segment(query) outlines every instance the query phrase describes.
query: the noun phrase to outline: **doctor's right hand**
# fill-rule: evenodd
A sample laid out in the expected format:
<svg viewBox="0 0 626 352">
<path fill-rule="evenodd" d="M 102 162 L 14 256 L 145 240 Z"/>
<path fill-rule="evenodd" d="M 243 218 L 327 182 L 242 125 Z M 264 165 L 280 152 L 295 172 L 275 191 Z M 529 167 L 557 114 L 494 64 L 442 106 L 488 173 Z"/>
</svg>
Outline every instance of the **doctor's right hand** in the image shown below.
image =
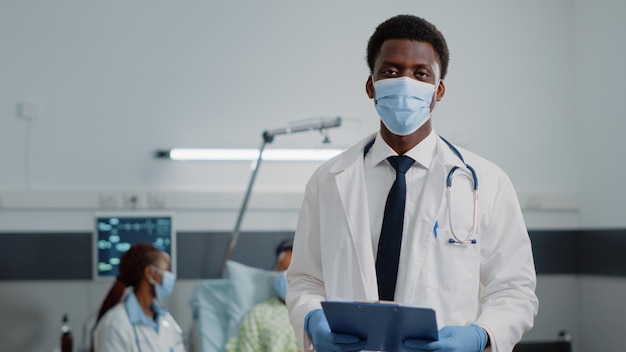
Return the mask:
<svg viewBox="0 0 626 352">
<path fill-rule="evenodd" d="M 362 340 L 357 336 L 348 334 L 334 333 L 331 330 L 322 309 L 317 309 L 308 313 L 305 319 L 305 329 L 311 338 L 317 352 L 346 352 L 361 351 L 366 345 L 366 340 Z"/>
</svg>

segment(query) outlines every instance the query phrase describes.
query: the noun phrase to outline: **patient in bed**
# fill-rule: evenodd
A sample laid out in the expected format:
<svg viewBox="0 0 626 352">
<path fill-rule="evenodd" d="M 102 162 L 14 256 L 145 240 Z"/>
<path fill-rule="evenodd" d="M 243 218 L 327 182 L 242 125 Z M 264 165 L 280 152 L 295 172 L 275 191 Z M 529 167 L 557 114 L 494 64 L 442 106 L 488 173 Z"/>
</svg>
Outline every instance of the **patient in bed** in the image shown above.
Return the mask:
<svg viewBox="0 0 626 352">
<path fill-rule="evenodd" d="M 238 334 L 229 341 L 226 347 L 226 352 L 298 352 L 299 349 L 294 331 L 289 322 L 289 315 L 284 301 L 286 293 L 287 284 L 285 272 L 290 264 L 293 244 L 292 240 L 286 240 L 279 243 L 276 249 L 276 257 L 275 270 L 279 273 L 274 280 L 277 296 L 258 304 L 252 308 L 244 318 Z"/>
</svg>

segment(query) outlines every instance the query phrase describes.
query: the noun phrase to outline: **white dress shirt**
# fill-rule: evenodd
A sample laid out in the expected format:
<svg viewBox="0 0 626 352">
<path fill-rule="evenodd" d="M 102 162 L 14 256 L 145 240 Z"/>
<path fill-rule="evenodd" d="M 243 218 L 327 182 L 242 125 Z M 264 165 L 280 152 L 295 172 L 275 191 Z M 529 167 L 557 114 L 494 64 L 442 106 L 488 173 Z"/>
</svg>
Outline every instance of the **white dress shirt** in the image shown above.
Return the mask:
<svg viewBox="0 0 626 352">
<path fill-rule="evenodd" d="M 386 159 L 391 156 L 398 155 L 383 139 L 378 131 L 374 143 L 364 159 L 365 177 L 370 218 L 370 224 L 374 257 L 377 255 L 378 242 L 380 237 L 385 206 L 388 194 L 396 178 L 396 171 Z M 406 196 L 405 213 L 404 222 L 403 233 L 413 233 L 414 229 L 406 224 L 415 224 L 409 220 L 412 214 L 418 213 L 417 206 L 421 198 L 425 176 L 436 152 L 436 134 L 433 130 L 424 140 L 404 154 L 412 158 L 415 162 L 406 173 Z"/>
</svg>

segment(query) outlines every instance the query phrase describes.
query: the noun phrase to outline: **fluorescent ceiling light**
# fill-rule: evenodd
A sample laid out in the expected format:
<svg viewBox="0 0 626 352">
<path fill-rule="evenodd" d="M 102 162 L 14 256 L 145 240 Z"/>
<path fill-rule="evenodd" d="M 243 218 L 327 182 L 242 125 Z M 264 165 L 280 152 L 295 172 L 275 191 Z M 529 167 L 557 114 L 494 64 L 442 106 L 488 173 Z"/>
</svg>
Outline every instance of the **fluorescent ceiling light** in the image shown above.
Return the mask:
<svg viewBox="0 0 626 352">
<path fill-rule="evenodd" d="M 159 156 L 168 157 L 173 160 L 184 161 L 253 161 L 258 159 L 259 153 L 259 149 L 200 149 L 176 148 L 168 151 L 158 153 Z M 267 149 L 263 151 L 262 159 L 268 161 L 325 161 L 344 151 L 340 149 Z"/>
</svg>

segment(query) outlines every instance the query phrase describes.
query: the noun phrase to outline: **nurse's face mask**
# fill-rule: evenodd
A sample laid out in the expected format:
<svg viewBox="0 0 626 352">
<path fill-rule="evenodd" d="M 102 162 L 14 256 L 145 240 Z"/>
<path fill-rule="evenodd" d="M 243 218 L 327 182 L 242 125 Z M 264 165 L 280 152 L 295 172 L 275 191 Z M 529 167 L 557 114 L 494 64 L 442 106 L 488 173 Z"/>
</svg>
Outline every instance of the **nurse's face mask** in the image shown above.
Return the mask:
<svg viewBox="0 0 626 352">
<path fill-rule="evenodd" d="M 155 292 L 156 299 L 161 301 L 169 297 L 173 292 L 175 285 L 176 280 L 176 276 L 172 272 L 165 270 L 159 268 L 153 265 L 151 266 L 154 268 L 161 274 L 162 278 L 161 284 L 151 278 L 149 282 L 153 285 Z"/>
</svg>

